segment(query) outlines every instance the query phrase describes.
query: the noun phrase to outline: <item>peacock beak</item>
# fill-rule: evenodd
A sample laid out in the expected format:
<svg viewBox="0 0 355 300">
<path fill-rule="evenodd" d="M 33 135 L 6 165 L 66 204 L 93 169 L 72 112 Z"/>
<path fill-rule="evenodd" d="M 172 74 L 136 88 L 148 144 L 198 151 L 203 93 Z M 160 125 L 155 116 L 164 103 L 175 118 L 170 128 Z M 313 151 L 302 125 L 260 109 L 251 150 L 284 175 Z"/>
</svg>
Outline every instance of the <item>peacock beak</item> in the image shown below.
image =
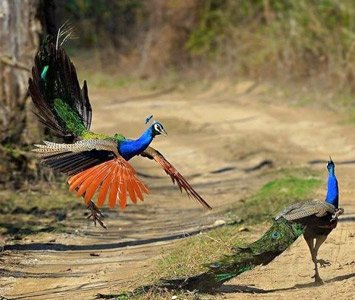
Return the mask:
<svg viewBox="0 0 355 300">
<path fill-rule="evenodd" d="M 164 128 L 161 128 L 161 129 L 160 133 L 165 136 L 169 135 L 168 134 Z"/>
</svg>

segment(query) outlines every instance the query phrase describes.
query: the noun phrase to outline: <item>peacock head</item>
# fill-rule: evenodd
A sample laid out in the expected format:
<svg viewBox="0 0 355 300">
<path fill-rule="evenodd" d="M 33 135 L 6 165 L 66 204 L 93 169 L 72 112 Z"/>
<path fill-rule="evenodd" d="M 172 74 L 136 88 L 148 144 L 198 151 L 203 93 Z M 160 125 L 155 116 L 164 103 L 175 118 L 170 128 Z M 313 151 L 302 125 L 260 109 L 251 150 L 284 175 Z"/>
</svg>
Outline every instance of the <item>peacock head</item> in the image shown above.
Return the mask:
<svg viewBox="0 0 355 300">
<path fill-rule="evenodd" d="M 153 136 L 160 135 L 167 135 L 167 133 L 163 126 L 160 122 L 156 121 L 154 121 L 151 126 L 152 130 L 152 132 Z"/>
<path fill-rule="evenodd" d="M 335 165 L 330 156 L 330 159 L 327 164 L 327 168 L 329 173 L 334 173 L 335 167 Z"/>
</svg>

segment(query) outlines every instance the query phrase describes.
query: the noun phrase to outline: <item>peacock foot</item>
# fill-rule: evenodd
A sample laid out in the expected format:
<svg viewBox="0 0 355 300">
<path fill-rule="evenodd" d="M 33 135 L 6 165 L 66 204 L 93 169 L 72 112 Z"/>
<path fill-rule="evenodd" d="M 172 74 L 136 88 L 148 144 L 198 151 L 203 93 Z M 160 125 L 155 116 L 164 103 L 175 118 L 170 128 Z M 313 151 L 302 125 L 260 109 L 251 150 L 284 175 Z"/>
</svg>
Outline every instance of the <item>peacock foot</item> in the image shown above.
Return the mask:
<svg viewBox="0 0 355 300">
<path fill-rule="evenodd" d="M 102 228 L 103 227 L 104 229 L 108 229 L 103 221 L 104 216 L 98 207 L 91 201 L 90 201 L 87 207 L 90 211 L 90 215 L 86 218 L 88 219 L 92 219 L 94 223 L 95 227 L 96 226 L 96 222 L 98 222 Z"/>
<path fill-rule="evenodd" d="M 320 285 L 324 284 L 323 280 L 321 279 L 318 273 L 317 273 L 313 276 L 311 277 L 315 279 L 315 283 L 316 285 Z"/>
<path fill-rule="evenodd" d="M 321 259 L 319 259 L 318 258 L 317 263 L 319 263 L 320 267 L 321 267 L 323 268 L 331 265 L 330 261 Z"/>
</svg>

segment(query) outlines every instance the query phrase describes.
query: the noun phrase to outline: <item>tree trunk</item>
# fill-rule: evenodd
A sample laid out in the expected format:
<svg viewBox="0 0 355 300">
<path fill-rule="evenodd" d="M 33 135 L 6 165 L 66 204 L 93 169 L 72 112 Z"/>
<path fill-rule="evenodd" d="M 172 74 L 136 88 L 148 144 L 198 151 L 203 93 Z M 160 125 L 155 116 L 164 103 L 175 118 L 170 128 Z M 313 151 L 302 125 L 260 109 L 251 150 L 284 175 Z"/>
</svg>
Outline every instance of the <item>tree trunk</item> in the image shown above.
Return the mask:
<svg viewBox="0 0 355 300">
<path fill-rule="evenodd" d="M 33 141 L 35 135 L 38 135 L 38 127 L 37 123 L 29 112 L 30 108 L 27 91 L 28 87 L 28 79 L 30 75 L 30 69 L 33 63 L 33 59 L 38 48 L 39 42 L 39 35 L 41 31 L 41 26 L 38 16 L 39 0 L 0 0 L 0 7 L 0 112 L 0 184 L 7 184 L 10 182 L 18 181 L 21 176 L 26 177 L 26 172 L 31 164 L 27 156 L 27 152 L 23 150 L 23 146 L 28 144 Z"/>
</svg>

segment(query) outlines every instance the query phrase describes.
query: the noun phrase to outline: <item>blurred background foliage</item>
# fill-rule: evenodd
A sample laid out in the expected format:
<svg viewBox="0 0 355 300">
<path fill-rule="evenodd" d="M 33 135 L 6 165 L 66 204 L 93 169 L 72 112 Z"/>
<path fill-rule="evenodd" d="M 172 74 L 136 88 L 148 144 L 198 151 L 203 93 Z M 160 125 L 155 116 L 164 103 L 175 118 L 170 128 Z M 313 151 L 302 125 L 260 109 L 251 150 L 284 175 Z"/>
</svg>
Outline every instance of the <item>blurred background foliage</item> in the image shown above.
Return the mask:
<svg viewBox="0 0 355 300">
<path fill-rule="evenodd" d="M 103 68 L 107 67 L 143 77 L 164 76 L 167 71 L 190 76 L 201 76 L 201 71 L 209 77 L 224 75 L 250 77 L 254 79 L 280 78 L 293 80 L 314 79 L 323 86 L 339 90 L 355 91 L 355 3 L 351 0 L 282 0 L 123 0 L 118 1 L 104 0 L 69 0 L 65 2 L 57 2 L 57 11 L 59 24 L 67 20 L 74 26 L 78 39 L 70 43 L 72 53 L 83 59 L 88 58 L 92 65 L 93 59 Z"/>
</svg>

